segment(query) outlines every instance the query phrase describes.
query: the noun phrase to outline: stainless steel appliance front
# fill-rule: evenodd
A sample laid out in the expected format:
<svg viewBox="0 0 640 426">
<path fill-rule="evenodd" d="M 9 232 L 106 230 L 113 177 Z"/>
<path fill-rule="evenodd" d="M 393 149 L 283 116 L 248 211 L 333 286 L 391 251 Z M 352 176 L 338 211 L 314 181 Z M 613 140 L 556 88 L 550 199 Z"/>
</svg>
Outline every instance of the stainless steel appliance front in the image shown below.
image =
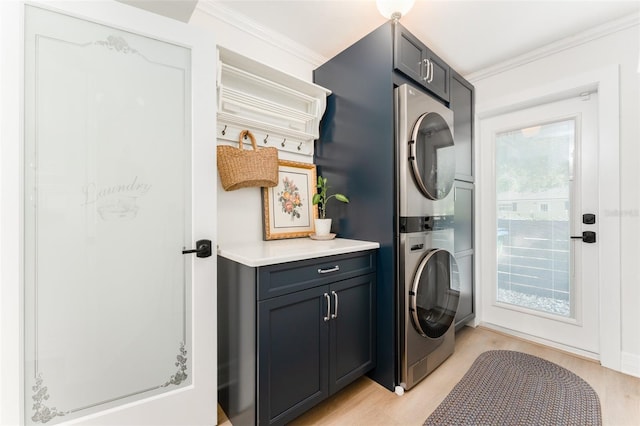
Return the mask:
<svg viewBox="0 0 640 426">
<path fill-rule="evenodd" d="M 400 365 L 399 371 L 400 385 L 405 389 L 409 389 L 431 372 L 454 352 L 454 321 L 459 299 L 459 275 L 456 261 L 452 253 L 453 229 L 445 229 L 406 233 L 400 234 L 400 279 L 399 311 L 401 315 L 399 327 L 400 347 L 399 355 Z"/>
<path fill-rule="evenodd" d="M 437 101 L 417 89 L 405 84 L 395 89 L 396 118 L 396 136 L 398 163 L 399 193 L 399 213 L 400 217 L 453 215 L 453 189 L 455 175 L 455 148 L 453 138 L 453 112 Z"/>
<path fill-rule="evenodd" d="M 398 187 L 398 291 L 398 371 L 399 385 L 408 390 L 431 372 L 453 353 L 455 328 L 454 321 L 459 299 L 459 283 L 458 270 L 454 256 L 454 201 L 455 151 L 452 132 L 453 126 L 453 112 L 421 91 L 408 85 L 403 85 L 395 89 L 397 177 Z"/>
</svg>

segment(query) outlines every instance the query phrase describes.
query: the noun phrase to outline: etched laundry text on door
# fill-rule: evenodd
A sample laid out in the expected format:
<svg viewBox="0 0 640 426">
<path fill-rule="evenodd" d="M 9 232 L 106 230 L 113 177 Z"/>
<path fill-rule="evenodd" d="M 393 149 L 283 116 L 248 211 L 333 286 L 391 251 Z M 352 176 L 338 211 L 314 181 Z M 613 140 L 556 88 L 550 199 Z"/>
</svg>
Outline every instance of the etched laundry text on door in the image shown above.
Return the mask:
<svg viewBox="0 0 640 426">
<path fill-rule="evenodd" d="M 124 183 L 109 185 L 100 185 L 95 182 L 91 182 L 84 188 L 85 200 L 84 205 L 94 205 L 102 220 L 127 219 L 135 219 L 139 208 L 138 199 L 144 197 L 152 187 L 153 185 L 142 182 L 137 175 L 128 183 Z"/>
</svg>

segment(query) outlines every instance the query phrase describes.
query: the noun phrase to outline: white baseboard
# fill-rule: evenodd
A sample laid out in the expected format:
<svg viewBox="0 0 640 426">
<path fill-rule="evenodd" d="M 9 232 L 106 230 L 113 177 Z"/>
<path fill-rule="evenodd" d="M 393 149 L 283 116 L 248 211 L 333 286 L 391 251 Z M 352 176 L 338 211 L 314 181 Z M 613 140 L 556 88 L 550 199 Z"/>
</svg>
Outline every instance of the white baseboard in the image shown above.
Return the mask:
<svg viewBox="0 0 640 426">
<path fill-rule="evenodd" d="M 534 336 L 503 327 L 492 324 L 490 323 L 482 322 L 478 325 L 488 329 L 534 343 L 549 347 L 593 361 L 600 362 L 598 354 L 591 353 L 574 347 L 569 346 L 556 342 Z"/>
<path fill-rule="evenodd" d="M 621 352 L 621 364 L 622 372 L 629 375 L 635 376 L 640 378 L 640 355 L 633 354 L 625 352 Z"/>
<path fill-rule="evenodd" d="M 591 360 L 599 362 L 598 358 L 595 354 L 587 352 L 571 347 L 554 342 L 532 336 L 492 324 L 479 321 L 477 320 L 467 325 L 475 328 L 478 326 L 504 334 L 512 336 L 520 339 L 547 346 Z M 620 358 L 620 370 L 613 370 L 632 376 L 640 378 L 640 355 L 626 352 L 621 352 Z"/>
</svg>

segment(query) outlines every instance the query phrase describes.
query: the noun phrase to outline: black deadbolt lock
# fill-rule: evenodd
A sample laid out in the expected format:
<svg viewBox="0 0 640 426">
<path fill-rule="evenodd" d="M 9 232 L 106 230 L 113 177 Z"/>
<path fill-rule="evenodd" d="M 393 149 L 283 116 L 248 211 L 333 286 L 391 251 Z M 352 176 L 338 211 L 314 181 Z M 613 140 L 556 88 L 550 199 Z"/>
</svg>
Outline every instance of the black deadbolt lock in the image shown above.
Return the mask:
<svg viewBox="0 0 640 426">
<path fill-rule="evenodd" d="M 182 254 L 196 253 L 196 257 L 203 258 L 209 257 L 212 255 L 211 240 L 204 239 L 196 241 L 196 249 L 184 250 L 183 249 Z"/>
<path fill-rule="evenodd" d="M 583 224 L 595 224 L 596 222 L 596 218 L 595 214 L 583 214 Z"/>
</svg>

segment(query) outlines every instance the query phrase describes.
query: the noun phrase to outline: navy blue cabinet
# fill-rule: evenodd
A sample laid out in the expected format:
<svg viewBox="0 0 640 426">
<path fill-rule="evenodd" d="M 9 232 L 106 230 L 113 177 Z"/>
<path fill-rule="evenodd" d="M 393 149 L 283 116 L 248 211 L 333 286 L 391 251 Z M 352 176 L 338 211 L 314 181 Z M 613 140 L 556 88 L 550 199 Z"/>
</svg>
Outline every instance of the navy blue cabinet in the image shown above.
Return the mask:
<svg viewBox="0 0 640 426">
<path fill-rule="evenodd" d="M 412 34 L 398 23 L 395 24 L 394 45 L 394 69 L 395 69 L 405 74 L 415 82 L 424 87 L 445 101 L 449 101 L 450 70 L 449 66 L 424 44 Z"/>
<path fill-rule="evenodd" d="M 336 282 L 331 285 L 328 290 L 333 302 L 333 312 L 329 315 L 336 315 L 329 320 L 329 395 L 333 394 L 346 386 L 372 369 L 375 365 L 376 358 L 375 343 L 375 272 L 366 275 Z"/>
<path fill-rule="evenodd" d="M 377 367 L 368 375 L 391 391 L 398 383 L 398 345 L 397 326 L 399 314 L 397 310 L 398 244 L 397 178 L 395 136 L 394 88 L 405 83 L 429 94 L 454 111 L 454 142 L 458 145 L 457 133 L 460 133 L 460 149 L 456 156 L 461 166 L 456 171 L 456 178 L 472 179 L 473 126 L 473 88 L 400 24 L 387 22 L 314 70 L 314 82 L 333 91 L 328 98 L 326 111 L 321 123 L 319 139 L 316 143 L 314 160 L 321 175 L 328 178 L 333 191 L 349 195 L 349 205 L 334 204 L 330 211 L 334 227 L 341 237 L 379 242 L 377 277 Z M 468 289 L 473 287 L 473 276 L 466 275 Z M 474 305 L 465 301 L 465 307 Z M 473 317 L 465 314 L 465 320 Z"/>
<path fill-rule="evenodd" d="M 454 234 L 454 254 L 458 264 L 459 277 L 460 293 L 459 303 L 455 318 L 456 329 L 459 329 L 475 317 L 474 304 L 474 270 L 473 266 L 474 260 L 474 184 L 472 183 L 456 180 L 455 183 L 455 211 Z"/>
<path fill-rule="evenodd" d="M 474 157 L 473 153 L 474 135 L 474 128 L 473 124 L 474 116 L 475 94 L 473 86 L 455 71 L 451 70 L 450 87 L 450 103 L 449 108 L 454 112 L 454 139 L 456 151 L 456 180 L 460 180 L 470 182 L 474 182 Z"/>
<path fill-rule="evenodd" d="M 258 342 L 258 408 L 259 424 L 282 424 L 296 417 L 326 398 L 329 394 L 328 376 L 329 366 L 329 326 L 322 319 L 327 310 L 324 295 L 328 293 L 326 286 L 322 286 L 258 302 L 258 319 L 259 329 L 257 334 Z"/>
<path fill-rule="evenodd" d="M 375 341 L 376 251 L 366 251 L 261 267 L 249 267 L 221 257 L 218 258 L 218 310 L 219 402 L 234 426 L 246 424 L 279 425 L 289 422 L 374 368 L 376 361 Z"/>
<path fill-rule="evenodd" d="M 474 246 L 473 235 L 474 230 L 473 215 L 474 193 L 474 187 L 471 183 L 460 181 L 455 181 L 454 189 L 455 209 L 454 234 L 454 253 L 461 253 L 473 250 Z"/>
<path fill-rule="evenodd" d="M 456 72 L 452 70 L 450 82 L 450 103 L 449 107 L 454 113 L 454 139 L 456 151 L 456 163 L 455 188 L 456 192 L 455 211 L 455 228 L 454 232 L 455 248 L 455 254 L 458 264 L 460 276 L 460 301 L 455 320 L 456 328 L 459 329 L 475 317 L 474 308 L 474 208 L 474 197 L 475 193 L 474 178 L 474 128 L 473 124 L 475 97 L 474 87 Z"/>
</svg>

